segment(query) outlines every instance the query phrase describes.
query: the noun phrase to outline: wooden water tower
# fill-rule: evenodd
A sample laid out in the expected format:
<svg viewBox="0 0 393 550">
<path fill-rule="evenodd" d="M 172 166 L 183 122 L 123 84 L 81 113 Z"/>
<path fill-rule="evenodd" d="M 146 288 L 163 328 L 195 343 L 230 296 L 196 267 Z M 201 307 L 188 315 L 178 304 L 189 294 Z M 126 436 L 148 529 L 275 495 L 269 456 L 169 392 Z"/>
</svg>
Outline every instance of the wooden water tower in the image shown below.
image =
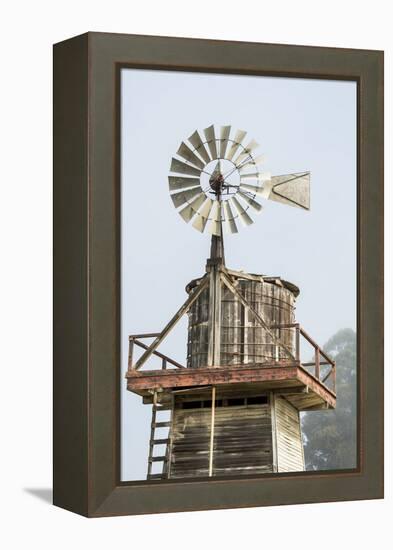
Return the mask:
<svg viewBox="0 0 393 550">
<path fill-rule="evenodd" d="M 141 396 L 144 403 L 153 405 L 147 474 L 148 479 L 185 478 L 301 471 L 305 469 L 299 412 L 334 408 L 336 403 L 335 386 L 335 363 L 304 330 L 295 319 L 295 302 L 300 290 L 296 286 L 280 278 L 231 270 L 225 265 L 223 231 L 237 233 L 239 220 L 244 226 L 253 223 L 250 212 L 258 212 L 263 208 L 256 199 L 260 197 L 309 210 L 309 172 L 272 177 L 260 171 L 262 157 L 253 154 L 258 145 L 253 139 L 244 146 L 245 131 L 232 132 L 230 125 L 221 127 L 218 138 L 213 125 L 203 131 L 204 141 L 197 130 L 179 147 L 176 158 L 172 159 L 169 186 L 173 202 L 183 219 L 202 232 L 207 228 L 212 235 L 211 250 L 204 275 L 186 285 L 188 298 L 161 332 L 130 336 L 127 389 Z M 188 314 L 187 358 L 184 366 L 159 352 L 157 348 L 181 318 Z M 161 370 L 140 370 L 154 354 L 162 360 Z M 301 357 L 301 342 L 307 341 L 314 354 L 305 363 Z M 145 350 L 138 360 L 134 361 L 135 345 Z"/>
</svg>

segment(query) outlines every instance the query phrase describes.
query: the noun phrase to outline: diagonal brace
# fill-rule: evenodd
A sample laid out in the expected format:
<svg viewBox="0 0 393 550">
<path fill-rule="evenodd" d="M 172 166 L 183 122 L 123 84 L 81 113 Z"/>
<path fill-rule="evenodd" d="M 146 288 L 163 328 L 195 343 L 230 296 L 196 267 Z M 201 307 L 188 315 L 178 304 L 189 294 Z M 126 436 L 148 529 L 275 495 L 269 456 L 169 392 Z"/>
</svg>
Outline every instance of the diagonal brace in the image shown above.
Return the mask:
<svg viewBox="0 0 393 550">
<path fill-rule="evenodd" d="M 209 278 L 207 276 L 194 291 L 190 295 L 186 301 L 176 313 L 165 327 L 158 336 L 146 350 L 135 364 L 133 369 L 138 370 L 149 358 L 169 333 L 175 326 L 182 317 L 187 312 L 203 291 L 208 286 L 209 282 Z"/>
<path fill-rule="evenodd" d="M 277 338 L 266 323 L 263 318 L 249 303 L 241 294 L 238 290 L 232 283 L 227 275 L 223 272 L 221 272 L 221 279 L 227 287 L 239 300 L 244 307 L 248 309 L 252 313 L 259 323 L 266 331 L 270 336 L 275 344 L 283 348 L 287 353 L 291 359 L 295 360 L 294 356 L 290 349 L 282 342 Z"/>
</svg>

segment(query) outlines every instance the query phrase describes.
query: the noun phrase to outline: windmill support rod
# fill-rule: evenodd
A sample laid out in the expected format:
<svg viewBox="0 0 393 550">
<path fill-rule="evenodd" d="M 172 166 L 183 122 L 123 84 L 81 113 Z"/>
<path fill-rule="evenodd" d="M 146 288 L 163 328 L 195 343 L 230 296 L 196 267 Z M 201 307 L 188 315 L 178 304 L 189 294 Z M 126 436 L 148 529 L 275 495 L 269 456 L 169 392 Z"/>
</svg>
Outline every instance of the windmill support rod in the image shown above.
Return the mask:
<svg viewBox="0 0 393 550">
<path fill-rule="evenodd" d="M 210 259 L 215 260 L 222 260 L 222 263 L 225 264 L 224 244 L 223 237 L 222 226 L 222 222 L 221 221 L 220 229 L 221 235 L 212 235 L 211 244 L 210 255 Z"/>
<path fill-rule="evenodd" d="M 191 294 L 186 301 L 176 313 L 165 327 L 157 338 L 153 342 L 135 364 L 134 369 L 137 370 L 142 366 L 158 347 L 162 341 L 170 332 L 175 326 L 182 317 L 187 312 L 203 291 L 207 287 L 209 280 L 208 278 L 205 278 L 195 290 Z"/>
<path fill-rule="evenodd" d="M 209 318 L 208 323 L 209 327 L 208 356 L 208 366 L 219 365 L 220 361 L 221 320 L 221 286 L 220 267 L 216 264 L 212 264 L 210 267 L 209 280 Z"/>
<path fill-rule="evenodd" d="M 250 311 L 270 336 L 275 344 L 278 345 L 284 349 L 290 357 L 290 358 L 296 360 L 289 348 L 275 336 L 260 314 L 254 309 L 231 282 L 225 273 L 221 272 L 221 278 L 223 282 L 234 295 L 238 298 L 242 305 Z"/>
</svg>

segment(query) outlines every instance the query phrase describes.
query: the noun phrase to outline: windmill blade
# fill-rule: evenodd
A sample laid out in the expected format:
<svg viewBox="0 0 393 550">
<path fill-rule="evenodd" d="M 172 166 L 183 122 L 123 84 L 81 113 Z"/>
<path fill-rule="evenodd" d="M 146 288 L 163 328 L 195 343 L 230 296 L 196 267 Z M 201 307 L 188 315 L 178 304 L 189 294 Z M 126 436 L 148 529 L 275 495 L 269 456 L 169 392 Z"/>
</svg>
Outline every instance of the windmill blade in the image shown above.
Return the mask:
<svg viewBox="0 0 393 550">
<path fill-rule="evenodd" d="M 199 194 L 203 195 L 205 194 L 201 191 L 200 187 L 192 189 L 186 191 L 182 191 L 178 193 L 171 194 L 171 198 L 176 208 L 177 208 L 185 204 L 185 203 L 189 203 L 193 198 L 199 195 Z"/>
<path fill-rule="evenodd" d="M 220 138 L 220 155 L 219 153 L 220 158 L 225 158 L 225 155 L 228 143 L 231 127 L 232 126 L 223 126 L 221 127 Z"/>
<path fill-rule="evenodd" d="M 254 176 L 255 178 L 258 174 L 262 174 L 262 167 L 254 164 L 255 163 L 249 163 L 247 162 L 244 166 L 242 165 L 236 168 L 241 176 L 246 177 L 250 177 Z M 254 170 L 251 173 L 250 170 Z"/>
<path fill-rule="evenodd" d="M 221 219 L 221 203 L 215 200 L 213 203 L 209 218 L 212 220 L 215 221 L 220 221 Z"/>
<path fill-rule="evenodd" d="M 211 178 L 209 179 L 216 178 L 221 172 L 221 163 L 220 159 L 219 159 L 216 164 L 214 169 L 211 175 Z"/>
<path fill-rule="evenodd" d="M 241 144 L 247 133 L 246 131 L 238 130 L 237 131 L 232 145 L 230 148 L 228 153 L 226 157 L 227 160 L 232 160 L 235 154 L 239 148 Z"/>
<path fill-rule="evenodd" d="M 259 181 L 264 181 L 272 179 L 270 173 L 266 172 L 246 173 L 242 173 L 240 169 L 240 177 L 241 181 L 245 180 L 256 179 Z"/>
<path fill-rule="evenodd" d="M 230 201 L 235 207 L 238 213 L 239 217 L 245 225 L 250 225 L 254 222 L 240 203 L 236 198 L 237 197 L 231 197 Z"/>
<path fill-rule="evenodd" d="M 184 159 L 190 162 L 196 166 L 202 169 L 204 168 L 205 164 L 201 159 L 197 157 L 189 147 L 183 142 L 182 142 L 177 152 L 177 154 L 183 158 Z"/>
<path fill-rule="evenodd" d="M 197 214 L 195 217 L 194 221 L 192 224 L 193 227 L 202 233 L 204 232 L 206 225 L 209 220 L 208 218 L 205 218 Z"/>
<path fill-rule="evenodd" d="M 179 211 L 179 213 L 187 223 L 191 220 L 205 201 L 206 197 L 204 193 L 202 191 L 196 198 L 183 209 Z"/>
<path fill-rule="evenodd" d="M 263 188 L 260 186 L 243 183 L 241 181 L 239 188 L 240 189 L 242 190 L 251 192 L 257 195 L 259 195 L 263 196 Z"/>
<path fill-rule="evenodd" d="M 171 172 L 183 174 L 188 175 L 197 176 L 199 177 L 201 173 L 201 170 L 180 161 L 178 159 L 172 158 L 170 169 Z"/>
<path fill-rule="evenodd" d="M 238 167 L 239 171 L 247 167 L 251 166 L 259 169 L 258 165 L 259 163 L 263 163 L 267 160 L 264 154 L 261 154 L 254 158 L 252 155 L 244 162 L 239 166 Z"/>
<path fill-rule="evenodd" d="M 221 202 L 214 200 L 212 208 L 209 218 L 211 222 L 209 226 L 209 233 L 213 235 L 220 236 L 222 235 L 222 206 Z"/>
<path fill-rule="evenodd" d="M 243 191 L 239 190 L 238 192 L 239 196 L 241 196 L 243 200 L 249 204 L 252 208 L 258 212 L 260 212 L 262 209 L 262 205 L 249 196 L 245 193 Z"/>
<path fill-rule="evenodd" d="M 199 178 L 189 178 L 173 176 L 168 176 L 169 183 L 169 187 L 170 191 L 182 190 L 196 187 L 200 186 L 200 182 Z"/>
<path fill-rule="evenodd" d="M 227 227 L 229 232 L 232 233 L 238 233 L 238 229 L 235 221 L 234 216 L 232 211 L 228 200 L 227 199 L 224 203 L 224 210 L 225 220 L 227 225 L 225 226 Z"/>
<path fill-rule="evenodd" d="M 214 201 L 207 197 L 202 206 L 198 209 L 197 214 L 193 223 L 193 227 L 199 231 L 203 233 L 205 229 L 206 225 L 209 220 L 209 215 L 213 205 Z"/>
<path fill-rule="evenodd" d="M 247 160 L 247 164 L 244 165 L 246 166 L 250 164 L 255 164 L 254 160 L 253 159 L 248 152 L 245 151 L 241 153 L 240 154 L 234 161 L 235 164 L 237 168 L 240 168 L 241 167 L 243 162 Z"/>
<path fill-rule="evenodd" d="M 199 134 L 197 130 L 188 138 L 188 140 L 193 146 L 197 152 L 203 159 L 206 163 L 207 165 L 211 160 L 211 159 Z"/>
<path fill-rule="evenodd" d="M 206 200 L 203 204 L 201 208 L 198 210 L 198 214 L 206 218 L 209 218 L 210 213 L 214 202 L 212 199 L 208 198 L 206 198 Z"/>
<path fill-rule="evenodd" d="M 265 198 L 291 206 L 302 208 L 308 210 L 310 209 L 310 172 L 304 172 L 302 173 L 290 174 L 286 175 L 274 176 L 271 179 L 263 188 L 263 195 Z"/>
<path fill-rule="evenodd" d="M 213 235 L 220 236 L 222 235 L 222 228 L 221 221 L 217 221 L 211 220 L 211 222 L 209 226 L 209 233 Z"/>
<path fill-rule="evenodd" d="M 209 227 L 209 233 L 213 235 L 220 236 L 222 235 L 221 224 L 220 222 L 215 221 L 211 221 L 211 223 Z"/>
<path fill-rule="evenodd" d="M 214 125 L 211 125 L 211 126 L 205 129 L 204 132 L 207 142 L 211 157 L 213 160 L 217 158 L 218 158 L 215 134 Z"/>
<path fill-rule="evenodd" d="M 254 139 L 249 142 L 249 143 L 239 155 L 234 162 L 236 166 L 237 166 L 245 159 L 249 157 L 253 150 L 260 146 L 259 145 Z"/>
</svg>

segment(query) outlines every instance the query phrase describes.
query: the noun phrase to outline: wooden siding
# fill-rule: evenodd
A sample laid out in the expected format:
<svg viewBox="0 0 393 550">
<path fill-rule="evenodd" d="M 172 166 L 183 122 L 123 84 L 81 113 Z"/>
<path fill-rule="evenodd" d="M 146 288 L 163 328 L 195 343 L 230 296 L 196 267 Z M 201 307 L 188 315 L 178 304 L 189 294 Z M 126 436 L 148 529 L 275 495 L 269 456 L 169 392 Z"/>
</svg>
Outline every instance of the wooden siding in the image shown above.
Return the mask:
<svg viewBox="0 0 393 550">
<path fill-rule="evenodd" d="M 272 433 L 271 426 L 270 405 L 259 404 L 244 406 L 217 406 L 215 410 L 213 468 L 213 476 L 272 472 Z M 211 424 L 211 407 L 202 408 L 198 407 L 191 409 L 175 408 L 171 436 L 169 478 L 202 477 L 208 477 Z"/>
<path fill-rule="evenodd" d="M 304 461 L 303 446 L 301 434 L 299 411 L 283 397 L 275 396 L 273 401 L 275 424 L 273 428 L 276 438 L 275 446 L 278 472 L 290 472 L 301 471 L 305 470 Z"/>
<path fill-rule="evenodd" d="M 270 405 L 255 405 L 244 407 L 222 407 L 216 408 L 215 421 L 214 446 L 213 475 L 231 475 L 272 472 L 272 439 Z"/>
<path fill-rule="evenodd" d="M 170 453 L 170 460 L 168 477 L 173 478 L 198 477 L 208 477 L 211 409 L 200 409 L 175 409 L 173 416 L 173 420 L 172 431 L 170 435 L 171 444 Z"/>
</svg>

